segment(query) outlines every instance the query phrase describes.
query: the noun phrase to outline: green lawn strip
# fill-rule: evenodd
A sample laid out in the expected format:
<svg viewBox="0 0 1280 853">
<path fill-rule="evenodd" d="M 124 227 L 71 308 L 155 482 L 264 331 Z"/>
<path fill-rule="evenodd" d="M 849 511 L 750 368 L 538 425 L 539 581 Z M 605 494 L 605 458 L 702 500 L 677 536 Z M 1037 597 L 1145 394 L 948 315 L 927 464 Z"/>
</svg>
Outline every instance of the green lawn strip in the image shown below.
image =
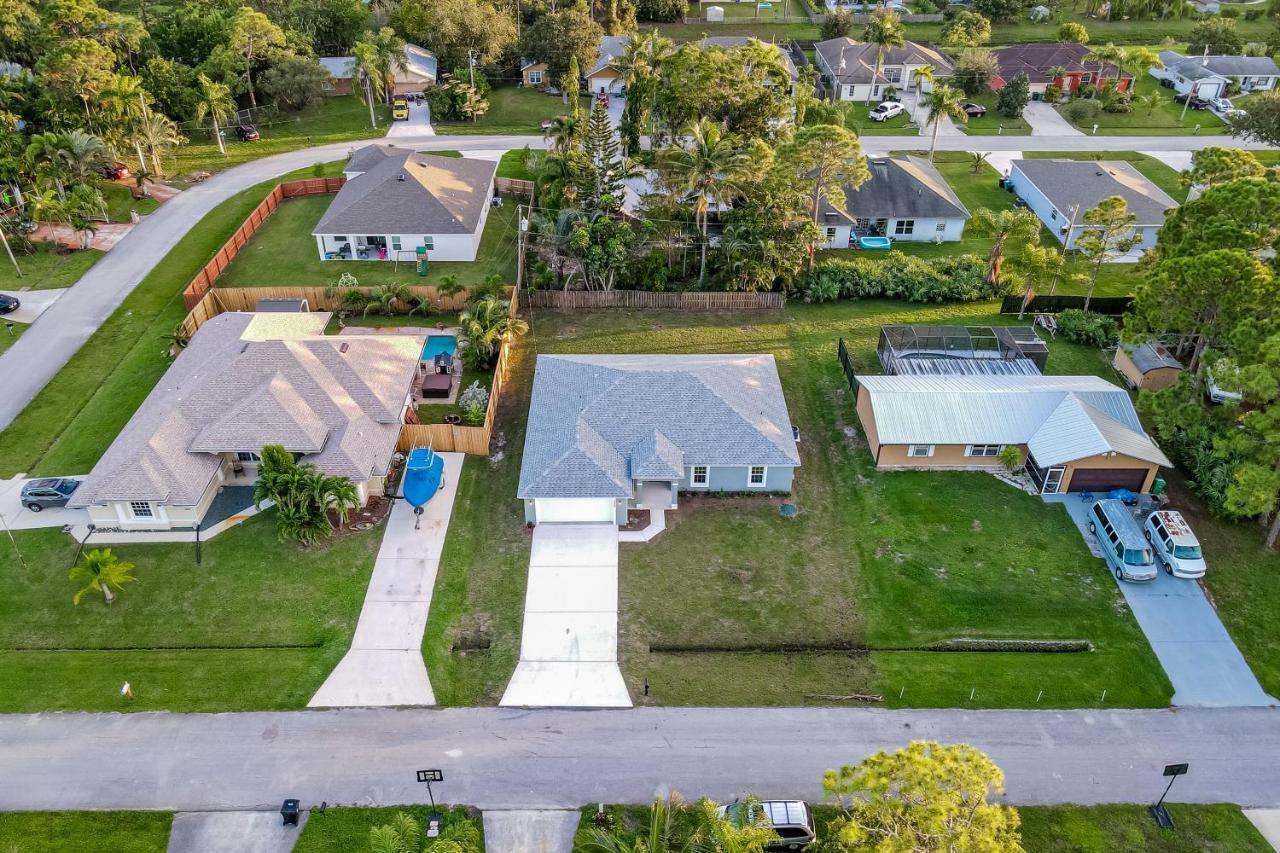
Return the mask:
<svg viewBox="0 0 1280 853">
<path fill-rule="evenodd" d="M 29 327 L 29 325 L 15 322 L 6 323 L 0 317 L 0 324 L 3 324 L 3 328 L 0 328 L 0 355 L 13 345 Z"/>
<path fill-rule="evenodd" d="M 492 273 L 514 281 L 517 204 L 510 202 L 489 211 L 476 262 L 430 262 L 428 277 L 419 277 L 415 262 L 325 261 L 320 258 L 312 231 L 333 200 L 333 196 L 325 194 L 300 197 L 283 202 L 239 253 L 217 281 L 216 287 L 313 286 L 332 286 L 345 271 L 355 275 L 363 287 L 387 284 L 428 285 L 438 283 L 444 275 L 453 275 L 464 285 L 481 283 Z"/>
<path fill-rule="evenodd" d="M 0 608 L 0 713 L 57 710 L 141 710 L 210 711 L 302 708 L 350 644 L 381 533 L 346 533 L 310 549 L 277 540 L 274 512 L 268 512 L 203 543 L 202 563 L 197 567 L 193 543 L 112 546 L 119 558 L 135 564 L 136 583 L 127 585 L 110 607 L 91 593 L 77 606 L 71 602 L 77 586 L 66 577 L 79 546 L 58 529 L 14 532 L 23 565 L 7 536 L 0 543 L 0 559 L 15 568 Z M 131 681 L 137 699 L 127 706 L 118 691 L 125 680 Z"/>
<path fill-rule="evenodd" d="M 139 406 L 170 363 L 162 339 L 187 314 L 181 293 L 196 273 L 236 229 L 277 182 L 272 179 L 236 195 L 207 214 L 136 287 L 60 371 L 0 435 L 0 477 L 26 471 L 35 474 L 74 474 L 87 472 Z M 312 170 L 304 168 L 281 179 L 312 175 Z M 341 163 L 327 165 L 328 174 L 337 174 Z"/>
<path fill-rule="evenodd" d="M 102 186 L 102 190 L 107 203 L 107 210 L 110 223 L 126 223 L 130 221 L 129 211 L 134 210 L 140 215 L 151 214 L 160 204 L 153 198 L 133 199 L 132 194 L 132 180 L 127 183 L 105 182 Z"/>
<path fill-rule="evenodd" d="M 1197 133 L 1213 134 L 1223 131 L 1223 122 L 1209 110 L 1197 111 L 1188 108 L 1183 116 L 1183 106 L 1173 101 L 1174 91 L 1160 86 L 1156 79 L 1145 74 L 1138 77 L 1133 90 L 1134 102 L 1132 111 L 1125 113 L 1100 112 L 1095 116 L 1076 123 L 1077 128 L 1091 134 L 1094 123 L 1098 125 L 1098 135 L 1189 135 Z M 1155 95 L 1160 99 L 1158 105 L 1150 111 L 1136 102 L 1137 97 Z"/>
<path fill-rule="evenodd" d="M 415 818 L 421 828 L 425 828 L 431 809 L 427 804 L 385 807 L 329 807 L 323 814 L 312 810 L 294 848 L 292 853 L 350 853 L 369 849 L 369 830 L 392 822 L 397 814 L 403 812 Z M 441 805 L 436 810 L 443 815 L 446 828 L 459 821 L 472 821 L 483 837 L 483 825 L 480 812 L 466 807 Z"/>
<path fill-rule="evenodd" d="M 1024 848 L 1035 853 L 1109 853 L 1122 850 L 1133 853 L 1270 853 L 1271 847 L 1237 806 L 1228 804 L 1196 805 L 1174 803 L 1166 805 L 1175 825 L 1173 830 L 1162 830 L 1155 823 L 1145 805 L 1059 806 L 1018 807 Z"/>
<path fill-rule="evenodd" d="M 488 96 L 489 110 L 474 122 L 448 121 L 433 119 L 432 124 L 438 134 L 445 135 L 502 134 L 515 135 L 542 135 L 541 122 L 569 112 L 569 106 L 560 96 L 545 93 L 533 88 L 518 86 L 500 86 L 493 89 Z M 580 109 L 585 112 L 591 109 L 591 99 L 583 96 L 580 100 Z"/>
<path fill-rule="evenodd" d="M 105 850 L 114 853 L 166 853 L 173 816 L 170 812 L 88 811 L 37 811 L 33 812 L 0 812 L 0 850 L 4 853 L 100 853 Z"/>
<path fill-rule="evenodd" d="M 530 152 L 527 148 L 523 149 L 515 149 L 505 152 L 500 159 L 497 171 L 497 177 L 525 180 L 532 180 L 533 178 L 526 165 L 526 159 Z"/>
<path fill-rule="evenodd" d="M 520 636 L 530 544 L 520 501 L 516 497 L 535 350 L 526 337 L 513 349 L 510 371 L 499 405 L 489 458 L 466 457 L 460 478 L 454 510 L 440 562 L 422 649 L 437 701 L 441 705 L 497 704 L 509 680 L 519 655 Z"/>
<path fill-rule="evenodd" d="M 370 126 L 368 107 L 352 96 L 328 97 L 320 104 L 296 115 L 282 115 L 271 121 L 257 124 L 261 139 L 255 142 L 240 142 L 233 128 L 225 130 L 224 143 L 227 155 L 220 153 L 207 126 L 199 128 L 188 125 L 182 129 L 191 141 L 163 163 L 167 175 L 186 176 L 199 171 L 215 172 L 267 156 L 323 144 L 369 139 L 384 136 L 390 123 L 390 109 L 382 104 L 375 107 L 378 123 L 377 129 Z"/>
<path fill-rule="evenodd" d="M 77 250 L 67 249 L 48 242 L 35 242 L 33 254 L 21 254 L 15 250 L 15 257 L 23 275 L 18 276 L 7 256 L 0 255 L 0 290 L 14 291 L 64 288 L 76 283 L 105 253 L 99 249 Z"/>
<path fill-rule="evenodd" d="M 1021 117 L 1012 119 L 999 114 L 996 109 L 997 95 L 993 92 L 988 91 L 971 98 L 966 98 L 966 102 L 974 102 L 986 107 L 988 112 L 982 117 L 970 117 L 966 123 L 956 123 L 968 135 L 1020 135 L 1030 134 L 1031 130 L 1030 125 Z"/>
<path fill-rule="evenodd" d="M 751 36 L 761 40 L 785 44 L 789 41 L 816 41 L 821 39 L 818 25 L 810 22 L 786 23 L 746 22 L 709 23 L 692 19 L 687 23 L 657 23 L 645 22 L 640 25 L 640 29 L 645 32 L 655 29 L 661 34 L 679 43 L 700 39 L 706 36 Z"/>
</svg>

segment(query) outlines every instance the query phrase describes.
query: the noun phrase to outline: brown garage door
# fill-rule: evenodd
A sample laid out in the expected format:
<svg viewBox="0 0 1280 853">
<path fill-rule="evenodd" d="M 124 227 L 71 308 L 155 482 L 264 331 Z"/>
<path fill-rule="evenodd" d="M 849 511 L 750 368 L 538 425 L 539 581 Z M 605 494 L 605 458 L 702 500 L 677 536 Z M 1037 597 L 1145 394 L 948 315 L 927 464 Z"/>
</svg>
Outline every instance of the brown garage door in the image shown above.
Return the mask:
<svg viewBox="0 0 1280 853">
<path fill-rule="evenodd" d="M 1089 491 L 1100 492 L 1123 488 L 1136 492 L 1140 491 L 1145 482 L 1148 473 L 1147 469 L 1097 469 L 1079 468 L 1074 470 L 1067 490 L 1072 492 Z"/>
</svg>

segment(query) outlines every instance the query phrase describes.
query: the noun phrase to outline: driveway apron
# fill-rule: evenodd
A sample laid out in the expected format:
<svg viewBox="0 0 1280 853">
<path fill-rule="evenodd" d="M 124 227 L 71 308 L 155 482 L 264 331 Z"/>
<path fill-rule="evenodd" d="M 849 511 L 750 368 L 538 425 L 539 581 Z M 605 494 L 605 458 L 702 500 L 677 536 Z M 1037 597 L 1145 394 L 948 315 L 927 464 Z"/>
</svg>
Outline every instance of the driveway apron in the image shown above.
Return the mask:
<svg viewBox="0 0 1280 853">
<path fill-rule="evenodd" d="M 486 853 L 571 853 L 581 814 L 576 810 L 486 810 L 483 814 Z"/>
<path fill-rule="evenodd" d="M 1263 690 L 1196 580 L 1174 577 L 1160 570 L 1154 582 L 1138 583 L 1115 580 L 1175 689 L 1172 704 L 1178 706 L 1270 706 L 1278 703 Z M 1088 532 L 1086 515 L 1092 504 L 1080 499 L 1077 494 L 1046 496 L 1046 501 L 1063 505 L 1083 535 L 1092 554 L 1100 556 L 1096 538 Z M 1211 571 L 1213 554 L 1208 554 Z"/>
<path fill-rule="evenodd" d="M 631 707 L 631 701 L 617 662 L 618 614 L 618 529 L 612 524 L 541 524 L 534 528 L 521 643 L 520 660 L 500 704 L 504 706 L 553 707 Z"/>
<path fill-rule="evenodd" d="M 451 515 L 464 453 L 439 453 L 445 463 L 443 484 L 439 492 L 425 505 L 419 521 L 407 501 L 394 501 L 350 649 L 307 705 L 313 707 L 431 705 L 436 703 L 420 649 L 440 558 Z"/>
<path fill-rule="evenodd" d="M 1023 112 L 1023 118 L 1030 127 L 1032 136 L 1064 137 L 1081 137 L 1086 135 L 1063 117 L 1051 104 L 1041 101 L 1030 101 L 1026 106 Z M 1072 144 L 1062 146 L 1064 150 L 1074 150 Z"/>
<path fill-rule="evenodd" d="M 309 815 L 304 811 L 297 826 L 285 826 L 279 813 L 267 811 L 181 812 L 175 814 L 166 853 L 291 853 Z"/>
</svg>

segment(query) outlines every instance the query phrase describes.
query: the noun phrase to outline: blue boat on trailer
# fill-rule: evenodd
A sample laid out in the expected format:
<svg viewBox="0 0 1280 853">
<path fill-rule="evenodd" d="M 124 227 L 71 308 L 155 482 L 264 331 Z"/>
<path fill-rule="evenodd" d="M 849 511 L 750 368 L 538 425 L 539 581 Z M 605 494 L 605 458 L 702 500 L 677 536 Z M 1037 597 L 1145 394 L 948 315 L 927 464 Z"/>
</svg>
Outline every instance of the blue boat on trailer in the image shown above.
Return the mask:
<svg viewBox="0 0 1280 853">
<path fill-rule="evenodd" d="M 444 460 L 430 448 L 413 448 L 408 456 L 402 490 L 403 497 L 415 510 L 415 514 L 420 514 L 422 508 L 443 487 Z"/>
</svg>

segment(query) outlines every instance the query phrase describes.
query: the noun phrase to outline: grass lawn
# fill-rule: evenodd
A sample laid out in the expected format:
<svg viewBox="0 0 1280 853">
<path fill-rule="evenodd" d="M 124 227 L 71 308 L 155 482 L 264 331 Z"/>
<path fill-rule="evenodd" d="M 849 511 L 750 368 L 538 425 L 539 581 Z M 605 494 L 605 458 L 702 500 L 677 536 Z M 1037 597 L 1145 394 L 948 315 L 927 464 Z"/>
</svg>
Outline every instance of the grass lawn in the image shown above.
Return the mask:
<svg viewBox="0 0 1280 853">
<path fill-rule="evenodd" d="M 614 312 L 577 316 L 541 312 L 516 351 L 513 376 L 501 408 L 498 461 L 468 460 L 459 497 L 466 509 L 455 513 L 423 649 L 441 702 L 493 701 L 505 685 L 518 641 L 527 540 L 515 491 L 533 352 L 773 352 L 778 359 L 791 414 L 803 437 L 794 497 L 802 513 L 789 521 L 778 514 L 779 497 L 685 497 L 660 538 L 621 550 L 620 652 L 623 669 L 636 701 L 670 705 L 797 705 L 814 693 L 881 692 L 889 705 L 966 706 L 974 688 L 973 707 L 1034 707 L 1040 689 L 1042 707 L 1094 706 L 1105 688 L 1108 706 L 1160 706 L 1169 700 L 1169 684 L 1101 564 L 1091 557 L 1066 515 L 985 475 L 956 473 L 882 474 L 873 471 L 834 352 L 837 338 L 844 335 L 863 369 L 874 369 L 874 344 L 881 322 L 1001 323 L 989 305 L 916 307 L 879 301 L 818 307 L 795 305 L 778 314 L 720 315 Z M 919 647 L 958 637 L 1088 639 L 1097 649 L 1085 654 L 949 653 L 918 651 Z M 488 651 L 454 653 L 455 644 L 481 645 L 488 640 Z M 646 677 L 652 690 L 646 700 L 639 689 Z"/>
<path fill-rule="evenodd" d="M 445 275 L 455 275 L 463 285 L 479 283 L 493 273 L 514 281 L 517 204 L 511 202 L 490 210 L 482 237 L 477 262 L 432 262 L 427 278 L 419 278 L 413 262 L 401 262 L 397 271 L 394 263 L 362 261 L 324 261 L 319 258 L 312 230 L 333 200 L 332 195 L 313 195 L 284 201 L 238 255 L 217 282 L 217 287 L 254 287 L 284 285 L 326 286 L 335 283 L 343 272 L 352 272 L 364 287 L 395 283 L 414 285 L 436 283 Z"/>
<path fill-rule="evenodd" d="M 408 813 L 418 821 L 420 827 L 425 827 L 430 808 L 424 805 L 381 808 L 329 807 L 323 815 L 312 810 L 292 853 L 350 853 L 369 849 L 369 829 L 391 822 L 399 811 Z M 444 824 L 446 828 L 461 820 L 472 821 L 483 837 L 483 827 L 480 812 L 464 807 L 450 807 L 441 805 L 439 810 L 444 816 Z"/>
<path fill-rule="evenodd" d="M 438 134 L 528 134 L 542 136 L 541 122 L 569 112 L 569 107 L 559 95 L 551 95 L 532 88 L 511 85 L 495 87 L 488 96 L 490 106 L 487 113 L 474 122 L 464 122 L 433 120 L 432 124 Z M 591 99 L 583 96 L 580 100 L 580 107 L 584 115 L 591 110 Z"/>
<path fill-rule="evenodd" d="M 23 275 L 19 277 L 6 256 L 0 255 L 0 290 L 13 291 L 64 288 L 76 283 L 84 273 L 106 253 L 98 249 L 78 250 L 65 249 L 48 242 L 34 242 L 34 254 L 25 255 L 15 251 L 15 257 Z"/>
<path fill-rule="evenodd" d="M 174 328 L 187 313 L 180 293 L 194 275 L 236 229 L 278 181 L 272 179 L 238 194 L 209 212 L 144 279 L 15 420 L 0 435 L 0 476 L 9 477 L 18 472 L 38 474 L 71 474 L 87 472 L 144 399 L 170 364 L 160 337 Z M 326 164 L 326 174 L 339 174 L 343 162 Z M 312 168 L 290 174 L 281 179 L 311 176 Z"/>
<path fill-rule="evenodd" d="M 78 811 L 43 811 L 39 812 L 0 812 L 0 853 L 99 853 L 104 850 L 116 853 L 166 853 L 173 816 L 167 812 Z"/>
<path fill-rule="evenodd" d="M 496 176 L 521 180 L 532 180 L 533 176 L 527 168 L 526 160 L 530 152 L 527 148 L 510 150 L 504 153 L 499 162 Z"/>
<path fill-rule="evenodd" d="M 957 125 L 968 135 L 1007 135 L 1030 134 L 1031 130 L 1030 126 L 1023 118 L 1011 119 L 999 114 L 996 110 L 997 95 L 988 91 L 980 95 L 966 100 L 985 106 L 988 111 L 983 117 L 970 117 L 966 123 Z"/>
<path fill-rule="evenodd" d="M 360 609 L 382 531 L 351 533 L 310 548 L 278 542 L 274 512 L 267 512 L 204 543 L 201 566 L 196 567 L 192 543 L 113 546 L 112 551 L 134 565 L 137 582 L 126 586 L 111 607 L 89 594 L 78 607 L 71 602 L 76 587 L 66 576 L 77 555 L 78 545 L 58 529 L 13 533 L 25 567 L 6 536 L 0 544 L 0 559 L 15 568 L 0 606 L 0 713 L 66 710 L 101 711 L 216 711 L 302 708 L 347 649 Z M 118 692 L 125 679 L 132 684 L 137 701 L 127 705 Z"/>
<path fill-rule="evenodd" d="M 994 168 L 984 163 L 975 173 L 970 155 L 962 152 L 938 152 L 935 159 L 936 167 L 971 212 L 981 208 L 997 210 L 1013 207 L 1014 196 L 998 187 L 999 175 Z M 987 257 L 993 241 L 968 230 L 960 241 L 942 243 L 895 241 L 894 248 L 910 255 L 929 258 L 969 253 Z M 1095 296 L 1115 296 L 1132 294 L 1141 277 L 1136 264 L 1106 264 L 1100 271 Z M 1140 170 L 1160 168 L 1168 172 L 1161 179 L 1176 181 L 1176 172 L 1147 156 L 1125 152 L 1124 160 L 1133 157 L 1149 162 L 1149 166 L 1136 164 Z M 1065 277 L 1054 292 L 1065 294 L 1085 294 L 1088 284 L 1071 281 Z M 1026 245 L 1024 241 L 1007 241 L 1005 257 L 1011 261 L 1016 259 Z M 825 257 L 853 257 L 858 250 L 825 250 L 820 254 Z M 1069 261 L 1070 272 L 1084 272 L 1088 268 L 1080 258 L 1072 257 Z M 1056 240 L 1042 227 L 1041 245 L 1057 245 Z M 1066 155 L 1044 154 L 1045 157 L 1066 156 L 1089 158 L 1087 154 Z"/>
<path fill-rule="evenodd" d="M 104 182 L 101 187 L 102 191 L 107 203 L 107 212 L 110 221 L 114 223 L 126 223 L 130 221 L 129 212 L 134 209 L 141 215 L 146 215 L 154 211 L 160 204 L 153 198 L 146 198 L 135 200 L 132 196 L 133 184 L 131 180 L 126 182 Z"/>
<path fill-rule="evenodd" d="M 391 122 L 389 108 L 379 105 L 375 109 L 378 119 L 377 129 L 370 127 L 368 107 L 352 96 L 328 97 L 317 106 L 295 115 L 282 115 L 272 122 L 257 124 L 261 139 L 252 143 L 240 142 L 233 130 L 227 131 L 224 140 L 226 155 L 221 154 L 207 129 L 186 128 L 184 132 L 191 141 L 163 163 L 167 175 L 186 176 L 198 171 L 215 172 L 267 156 L 321 144 L 370 139 L 384 136 Z"/>
<path fill-rule="evenodd" d="M 1175 824 L 1174 831 L 1159 830 L 1144 805 L 1020 807 L 1024 849 L 1038 853 L 1108 853 L 1122 850 L 1128 853 L 1270 853 L 1271 847 L 1237 806 L 1224 804 L 1208 805 L 1169 804 L 1168 809 Z"/>
<path fill-rule="evenodd" d="M 751 36 L 759 39 L 783 44 L 792 40 L 807 42 L 820 40 L 819 25 L 809 22 L 790 23 L 744 22 L 707 23 L 690 18 L 688 23 L 658 23 L 642 22 L 641 30 L 648 32 L 651 28 L 679 43 L 700 39 L 706 36 Z"/>
<path fill-rule="evenodd" d="M 456 402 L 452 404 L 442 403 L 429 403 L 417 405 L 416 412 L 420 422 L 425 424 L 444 423 L 444 418 L 448 415 L 464 416 L 464 408 Z M 492 369 L 478 372 L 467 367 L 461 377 L 457 378 L 458 397 L 474 383 L 478 382 L 481 388 L 488 390 L 492 388 L 494 373 Z"/>
<path fill-rule="evenodd" d="M 1082 131 L 1092 134 L 1092 126 L 1097 123 L 1099 135 L 1185 135 L 1199 133 L 1209 135 L 1222 132 L 1223 122 L 1210 111 L 1187 110 L 1184 119 L 1182 105 L 1173 101 L 1174 91 L 1161 87 L 1155 79 L 1146 74 L 1138 76 L 1134 92 L 1135 101 L 1131 112 L 1115 114 L 1101 111 L 1096 116 L 1074 124 Z M 1149 110 L 1137 103 L 1137 98 L 1154 94 L 1160 101 L 1154 109 Z M 1071 121 L 1067 112 L 1060 107 L 1060 112 Z"/>
</svg>

